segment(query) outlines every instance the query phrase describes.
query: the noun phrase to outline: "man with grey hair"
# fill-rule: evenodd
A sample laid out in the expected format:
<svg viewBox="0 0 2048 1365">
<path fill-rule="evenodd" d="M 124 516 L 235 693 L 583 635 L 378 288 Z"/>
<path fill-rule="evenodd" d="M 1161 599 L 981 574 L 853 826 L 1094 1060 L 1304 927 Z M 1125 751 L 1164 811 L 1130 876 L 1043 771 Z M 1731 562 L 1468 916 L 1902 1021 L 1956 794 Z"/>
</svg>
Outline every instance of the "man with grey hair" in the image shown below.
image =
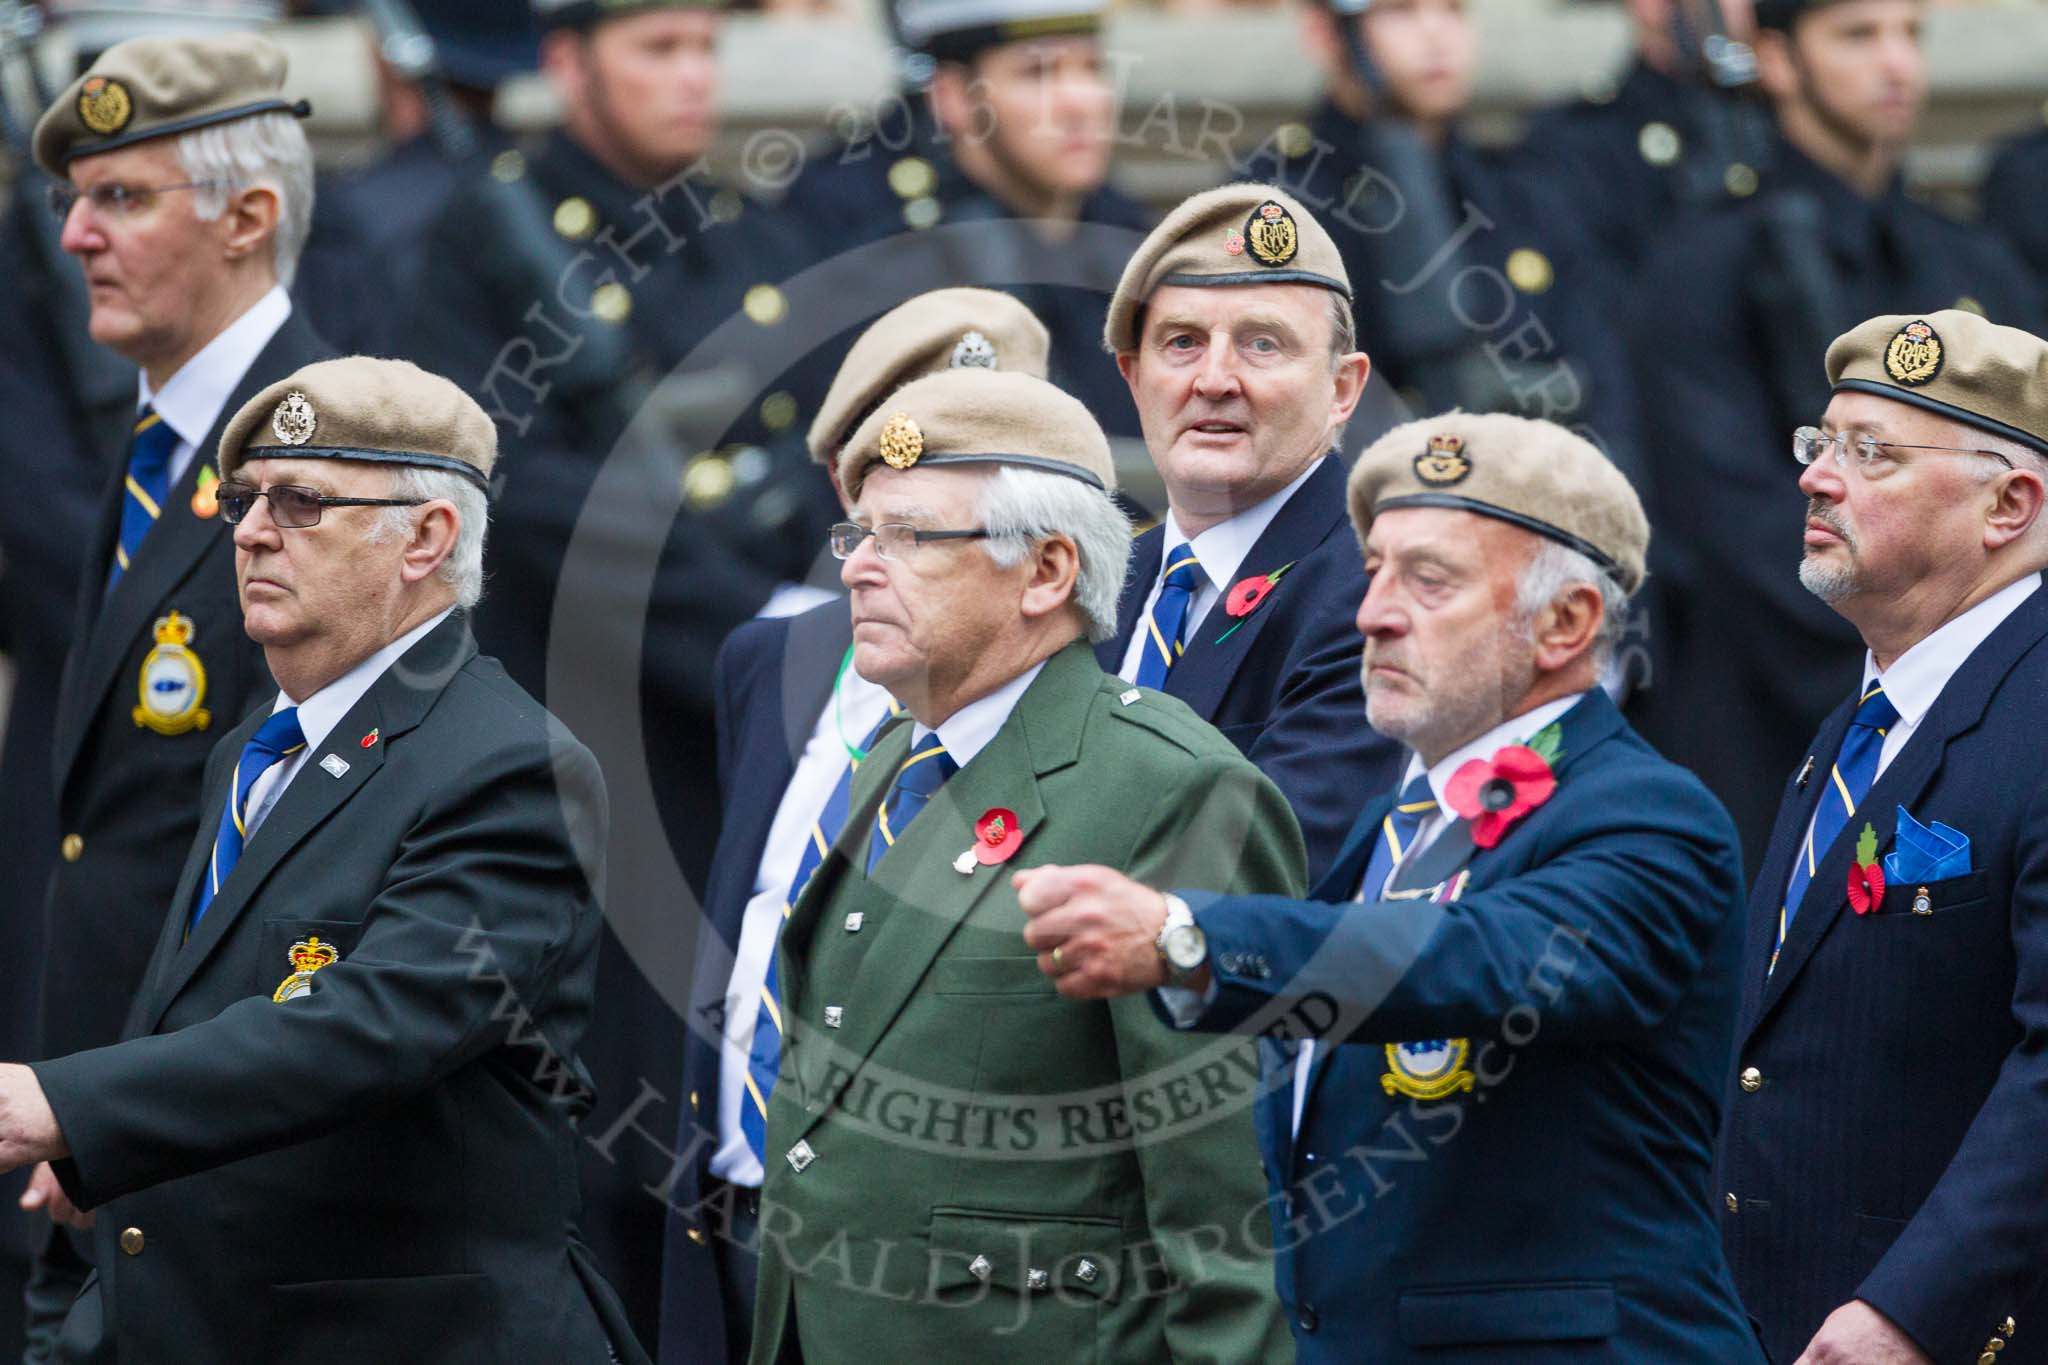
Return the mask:
<svg viewBox="0 0 2048 1365">
<path fill-rule="evenodd" d="M 212 742 L 272 690 L 261 652 L 242 633 L 229 543 L 218 514 L 214 452 L 225 418 L 266 383 L 328 353 L 284 292 L 311 214 L 311 156 L 297 120 L 306 109 L 283 96 L 284 53 L 255 34 L 209 38 L 140 38 L 111 47 L 53 104 L 35 129 L 35 156 L 54 178 L 64 248 L 78 259 L 88 285 L 91 337 L 138 367 L 137 403 L 103 442 L 124 452 L 106 488 L 85 556 L 71 645 L 62 676 L 21 680 L 56 692 L 53 786 L 61 845 L 48 893 L 37 1056 L 61 1055 L 115 1040 L 197 823 L 199 778 Z M 23 1203 L 56 1221 L 29 1290 L 33 1360 L 88 1272 L 87 1217 L 73 1208 L 46 1167 L 37 1169 Z"/>
<path fill-rule="evenodd" d="M 1370 584 L 1357 608 L 1368 719 L 1410 749 L 1403 785 L 1366 805 L 1333 869 L 1308 900 L 1172 891 L 1107 867 L 1037 867 L 1018 876 L 1028 946 L 1065 999 L 1129 1001 L 1148 991 L 1178 1027 L 1266 1037 L 1259 1134 L 1271 1191 L 1279 1281 L 1303 1365 L 1460 1359 L 1758 1362 L 1762 1357 L 1733 1290 L 1709 1208 L 1712 1146 L 1742 943 L 1740 858 L 1729 818 L 1698 781 L 1642 744 L 1597 684 L 1603 638 L 1644 576 L 1649 526 L 1629 483 L 1592 444 L 1548 422 L 1454 413 L 1398 427 L 1362 454 L 1349 479 L 1350 510 Z"/>
<path fill-rule="evenodd" d="M 594 756 L 475 647 L 461 603 L 470 594 L 497 445 L 494 424 L 455 384 L 403 362 L 354 357 L 305 366 L 253 396 L 223 433 L 218 505 L 232 533 L 244 625 L 278 681 L 273 701 L 228 731 L 211 753 L 197 802 L 208 817 L 160 914 L 149 969 L 117 1042 L 25 1066 L 0 1064 L 0 1171 L 47 1160 L 74 1206 L 97 1209 L 98 1273 L 71 1310 L 57 1360 L 357 1362 L 384 1359 L 646 1362 L 575 1232 L 581 1202 L 571 1153 L 592 1095 L 578 1052 L 592 1014 L 608 804 Z M 476 497 L 406 497 L 405 478 L 423 471 L 465 483 Z"/>
<path fill-rule="evenodd" d="M 1109 633 L 1128 548 L 1106 437 L 1079 401 L 1028 375 L 971 369 L 938 373 L 900 388 L 860 425 L 839 458 L 853 516 L 831 534 L 851 596 L 854 669 L 888 690 L 908 714 L 882 731 L 831 799 L 845 813 L 836 838 L 807 849 L 778 954 L 780 1069 L 767 1104 L 753 1361 L 1056 1360 L 1269 1361 L 1287 1349 L 1258 1233 L 1264 1219 L 1250 1120 L 1251 1055 L 1241 1043 L 1176 1036 L 1139 1002 L 1062 1002 L 1017 943 L 1023 923 L 1008 873 L 1019 865 L 1088 858 L 1217 888 L 1280 890 L 1303 883 L 1300 837 L 1278 789 L 1181 703 L 1103 673 L 1086 643 Z"/>
</svg>

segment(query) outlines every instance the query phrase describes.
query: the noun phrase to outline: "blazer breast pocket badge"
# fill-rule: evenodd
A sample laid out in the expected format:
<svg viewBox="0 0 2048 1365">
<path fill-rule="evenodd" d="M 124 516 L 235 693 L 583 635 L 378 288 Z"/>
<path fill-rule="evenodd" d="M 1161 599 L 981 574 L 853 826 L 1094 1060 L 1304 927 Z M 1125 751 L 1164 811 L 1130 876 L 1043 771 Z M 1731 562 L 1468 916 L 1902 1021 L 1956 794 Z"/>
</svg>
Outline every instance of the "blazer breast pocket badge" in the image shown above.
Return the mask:
<svg viewBox="0 0 2048 1365">
<path fill-rule="evenodd" d="M 169 737 L 207 728 L 212 718 L 203 705 L 206 691 L 206 671 L 197 654 L 189 646 L 196 631 L 192 621 L 174 610 L 153 623 L 155 646 L 144 658 L 138 681 L 138 704 L 131 713 L 135 725 Z"/>
<path fill-rule="evenodd" d="M 340 955 L 335 946 L 314 935 L 292 944 L 288 954 L 293 971 L 277 988 L 273 995 L 273 1002 L 281 1003 L 311 993 L 312 979 L 318 971 L 338 960 Z"/>
</svg>

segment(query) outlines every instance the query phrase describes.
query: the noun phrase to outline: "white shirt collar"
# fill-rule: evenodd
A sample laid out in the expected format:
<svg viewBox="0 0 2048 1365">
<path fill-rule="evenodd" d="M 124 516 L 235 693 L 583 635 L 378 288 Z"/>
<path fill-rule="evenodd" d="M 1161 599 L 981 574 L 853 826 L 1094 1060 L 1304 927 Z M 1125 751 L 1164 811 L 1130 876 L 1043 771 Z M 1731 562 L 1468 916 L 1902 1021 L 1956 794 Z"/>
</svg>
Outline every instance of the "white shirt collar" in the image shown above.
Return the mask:
<svg viewBox="0 0 2048 1365">
<path fill-rule="evenodd" d="M 1448 755 L 1427 770 L 1429 785 L 1441 812 L 1448 817 L 1451 807 L 1446 794 L 1450 779 L 1468 760 L 1490 758 L 1500 748 L 1527 741 L 1571 710 L 1587 693 L 1582 691 L 1544 703 L 1495 727 Z M 1412 752 L 1401 784 L 1403 789 L 1423 770 L 1421 757 Z"/>
<path fill-rule="evenodd" d="M 306 740 L 305 751 L 310 753 L 322 746 L 333 729 L 389 667 L 451 614 L 452 606 L 417 626 L 380 649 L 304 700 L 297 703 L 300 726 Z M 292 699 L 280 689 L 272 714 L 294 705 Z"/>
<path fill-rule="evenodd" d="M 1042 660 L 994 691 L 960 708 L 937 727 L 937 732 L 950 757 L 959 768 L 964 768 L 999 732 L 1023 695 L 1045 666 Z M 920 724 L 913 727 L 913 746 L 932 732 Z"/>
<path fill-rule="evenodd" d="M 139 375 L 139 405 L 150 405 L 186 446 L 196 446 L 213 427 L 234 390 L 264 348 L 292 313 L 290 294 L 276 285 L 175 372 L 158 391 L 152 391 L 146 372 Z"/>
<path fill-rule="evenodd" d="M 1171 563 L 1178 547 L 1190 543 L 1210 584 L 1220 592 L 1232 586 L 1239 577 L 1244 561 L 1284 505 L 1329 456 L 1325 455 L 1315 460 L 1287 486 L 1191 539 L 1182 533 L 1170 512 L 1163 521 L 1162 565 Z M 1268 574 L 1282 565 L 1254 566 Z"/>
<path fill-rule="evenodd" d="M 1917 725 L 1964 662 L 2041 584 L 2041 575 L 2029 573 L 1950 620 L 1901 654 L 1880 676 L 1872 655 L 1866 650 L 1863 691 L 1867 693 L 1873 681 L 1881 679 L 1886 697 L 1906 723 Z"/>
</svg>

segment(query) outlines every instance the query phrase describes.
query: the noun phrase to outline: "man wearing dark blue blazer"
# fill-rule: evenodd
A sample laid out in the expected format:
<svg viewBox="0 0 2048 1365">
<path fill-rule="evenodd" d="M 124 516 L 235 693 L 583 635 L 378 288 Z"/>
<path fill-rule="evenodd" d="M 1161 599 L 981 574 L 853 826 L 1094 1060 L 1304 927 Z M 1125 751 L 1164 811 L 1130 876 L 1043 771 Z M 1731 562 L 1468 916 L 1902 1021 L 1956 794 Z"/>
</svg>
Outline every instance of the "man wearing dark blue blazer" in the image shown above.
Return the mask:
<svg viewBox="0 0 2048 1365">
<path fill-rule="evenodd" d="M 2048 819 L 2041 724 L 2048 687 L 2048 515 L 2048 341 L 1961 311 L 1873 318 L 1835 340 L 1826 357 L 1832 395 L 1821 422 L 1793 438 L 1808 506 L 1799 581 L 1852 624 L 1867 644 L 1860 688 L 1844 696 L 1805 754 L 1787 754 L 1784 796 L 1753 893 L 1719 1175 L 1724 1239 L 1739 1288 L 1777 1362 L 2048 1362 Z"/>
<path fill-rule="evenodd" d="M 746 1114 L 756 1092 L 764 1107 L 776 1074 L 770 1065 L 754 1076 L 751 1055 L 772 955 L 810 836 L 870 735 L 895 709 L 886 691 L 850 669 L 853 630 L 848 603 L 837 595 L 797 616 L 752 620 L 731 632 L 713 669 L 719 776 L 724 816 L 704 895 L 685 1049 L 682 1105 L 664 1245 L 660 1358 L 664 1365 L 719 1365 L 748 1358 L 752 1322 L 762 1167 Z M 878 318 L 851 346 L 809 432 L 809 452 L 836 479 L 839 447 L 888 395 L 909 380 L 946 368 L 1009 369 L 1043 378 L 1050 344 L 1046 329 L 1023 304 L 997 291 L 953 287 L 916 296 Z"/>
<path fill-rule="evenodd" d="M 1147 445 L 1168 494 L 1168 513 L 1138 539 L 1121 601 L 1118 634 L 1096 648 L 1103 669 L 1175 696 L 1222 732 L 1284 792 L 1303 830 L 1311 878 L 1320 877 L 1361 805 L 1396 776 L 1399 748 L 1360 723 L 1359 642 L 1350 621 L 1366 586 L 1344 511 L 1344 469 L 1334 449 L 1364 389 L 1371 362 L 1356 346 L 1348 277 L 1338 247 L 1314 217 L 1275 186 L 1239 184 L 1193 196 L 1172 212 L 1135 253 L 1112 300 L 1105 337 L 1136 400 Z"/>
<path fill-rule="evenodd" d="M 1257 1125 L 1278 1252 L 1276 1273 L 1301 1362 L 1759 1362 L 1718 1243 L 1710 1205 L 1712 1143 L 1737 989 L 1742 871 L 1733 826 L 1709 792 L 1637 738 L 1595 682 L 1642 578 L 1649 529 L 1629 484 L 1592 445 L 1556 426 L 1503 415 L 1453 414 L 1397 428 L 1359 457 L 1349 491 L 1371 585 L 1358 610 L 1370 719 L 1411 748 L 1400 792 L 1369 803 L 1312 900 L 1157 892 L 1103 868 L 1038 869 L 1021 876 L 1027 940 L 1063 994 L 1091 997 L 1157 988 L 1160 1008 L 1177 1026 L 1262 1035 Z"/>
</svg>

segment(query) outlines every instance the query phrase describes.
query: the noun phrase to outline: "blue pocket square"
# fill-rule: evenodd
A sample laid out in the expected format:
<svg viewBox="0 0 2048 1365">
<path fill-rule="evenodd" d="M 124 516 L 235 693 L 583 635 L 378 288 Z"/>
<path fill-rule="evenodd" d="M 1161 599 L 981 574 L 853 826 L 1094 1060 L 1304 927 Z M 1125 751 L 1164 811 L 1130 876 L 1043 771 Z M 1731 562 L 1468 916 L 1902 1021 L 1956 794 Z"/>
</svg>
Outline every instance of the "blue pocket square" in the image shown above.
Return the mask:
<svg viewBox="0 0 2048 1365">
<path fill-rule="evenodd" d="M 1972 871 L 1970 841 L 1960 832 L 1938 821 L 1923 826 L 1902 807 L 1897 807 L 1896 849 L 1884 858 L 1883 863 L 1887 884 L 1931 882 L 1964 875 Z"/>
</svg>

